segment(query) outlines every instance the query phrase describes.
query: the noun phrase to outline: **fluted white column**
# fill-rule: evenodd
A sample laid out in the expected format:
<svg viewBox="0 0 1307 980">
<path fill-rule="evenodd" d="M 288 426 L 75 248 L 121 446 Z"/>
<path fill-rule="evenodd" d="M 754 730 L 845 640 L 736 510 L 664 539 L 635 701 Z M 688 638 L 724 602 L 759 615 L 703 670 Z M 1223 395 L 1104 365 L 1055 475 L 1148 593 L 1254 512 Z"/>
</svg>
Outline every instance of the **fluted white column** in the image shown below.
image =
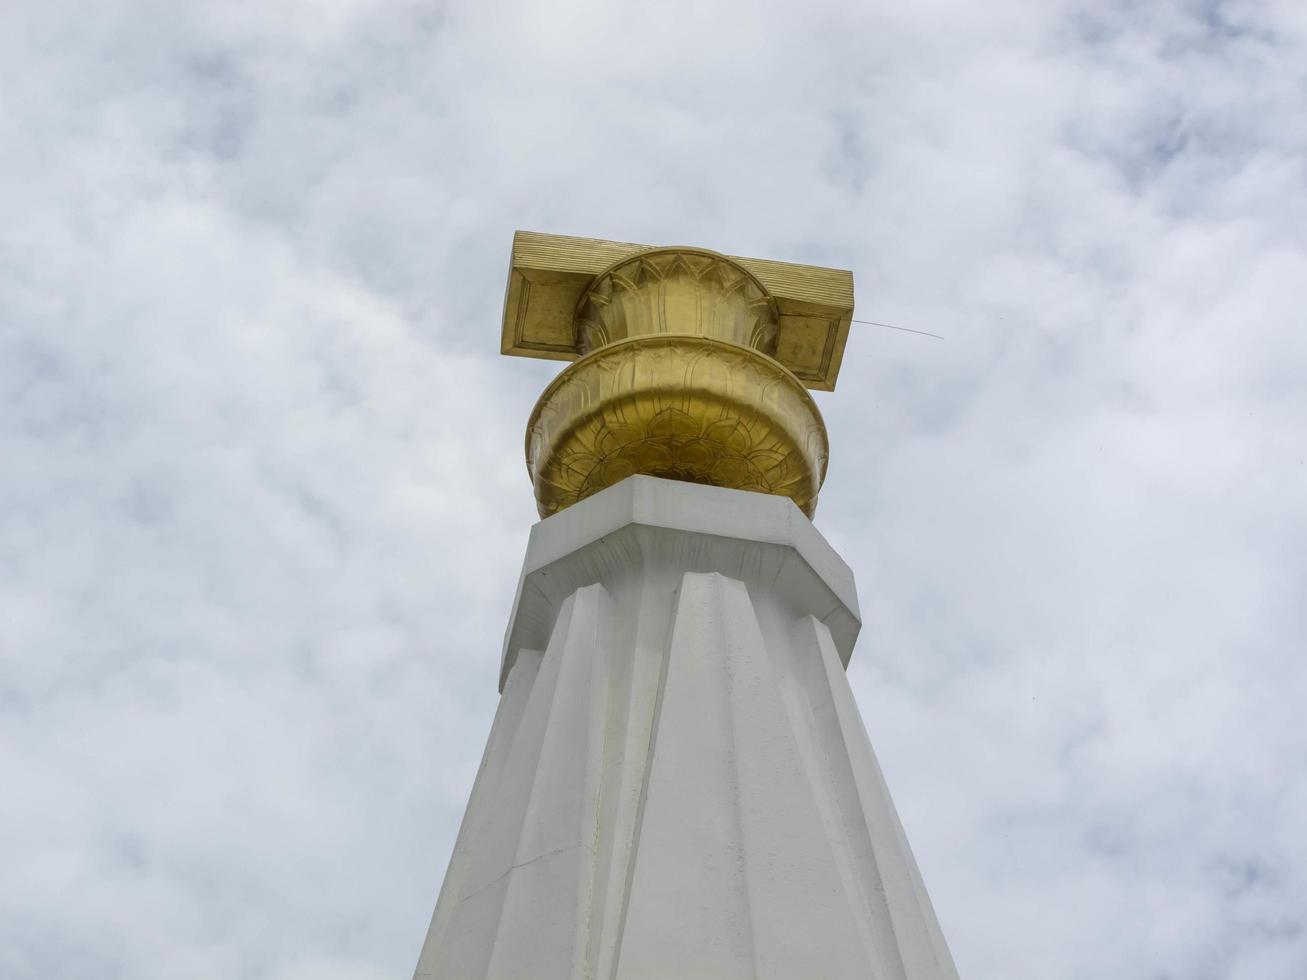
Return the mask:
<svg viewBox="0 0 1307 980">
<path fill-rule="evenodd" d="M 851 572 L 789 499 L 636 476 L 543 521 L 534 529 L 504 650 L 501 703 L 415 976 L 459 980 L 478 978 L 876 978 L 880 980 L 942 980 L 957 976 L 843 673 L 860 624 Z"/>
</svg>

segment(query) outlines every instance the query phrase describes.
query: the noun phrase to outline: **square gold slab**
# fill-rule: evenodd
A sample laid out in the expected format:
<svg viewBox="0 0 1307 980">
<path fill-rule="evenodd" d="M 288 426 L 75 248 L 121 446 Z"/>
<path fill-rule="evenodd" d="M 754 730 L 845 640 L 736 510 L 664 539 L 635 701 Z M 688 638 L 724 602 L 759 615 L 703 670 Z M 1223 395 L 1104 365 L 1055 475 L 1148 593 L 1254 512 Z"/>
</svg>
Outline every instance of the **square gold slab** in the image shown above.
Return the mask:
<svg viewBox="0 0 1307 980">
<path fill-rule="evenodd" d="M 505 300 L 501 349 L 503 354 L 573 361 L 579 356 L 573 318 L 582 293 L 595 276 L 614 263 L 648 249 L 652 246 L 520 231 L 514 234 L 511 265 Z M 780 314 L 776 358 L 811 389 L 834 391 L 853 312 L 853 277 L 848 271 L 760 259 L 729 257 L 753 274 L 774 297 Z"/>
</svg>

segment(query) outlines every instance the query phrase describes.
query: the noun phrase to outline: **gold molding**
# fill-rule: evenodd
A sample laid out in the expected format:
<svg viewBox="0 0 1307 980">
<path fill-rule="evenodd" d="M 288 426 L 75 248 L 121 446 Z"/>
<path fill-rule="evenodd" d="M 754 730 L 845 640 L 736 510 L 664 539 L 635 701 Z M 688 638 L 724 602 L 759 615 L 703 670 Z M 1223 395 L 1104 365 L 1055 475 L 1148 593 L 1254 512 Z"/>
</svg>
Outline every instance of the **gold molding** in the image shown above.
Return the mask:
<svg viewBox="0 0 1307 980">
<path fill-rule="evenodd" d="M 518 231 L 514 236 L 503 320 L 501 347 L 503 354 L 572 361 L 582 355 L 575 319 L 579 301 L 591 281 L 615 263 L 653 249 L 645 245 Z M 770 260 L 724 256 L 749 272 L 775 300 L 779 317 L 776 358 L 812 390 L 834 391 L 853 313 L 853 275 L 846 271 Z"/>
</svg>

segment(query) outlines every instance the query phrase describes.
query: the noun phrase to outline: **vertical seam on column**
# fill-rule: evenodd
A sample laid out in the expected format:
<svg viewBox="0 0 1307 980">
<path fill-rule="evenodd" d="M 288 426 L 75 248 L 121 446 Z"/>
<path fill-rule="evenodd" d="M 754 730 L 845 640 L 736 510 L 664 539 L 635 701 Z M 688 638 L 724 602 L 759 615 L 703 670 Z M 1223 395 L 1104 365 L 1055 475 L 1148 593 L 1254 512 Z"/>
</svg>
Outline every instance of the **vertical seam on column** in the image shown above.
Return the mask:
<svg viewBox="0 0 1307 980">
<path fill-rule="evenodd" d="M 748 844 L 740 788 L 740 739 L 736 707 L 739 658 L 733 656 L 737 647 L 730 634 L 730 619 L 726 594 L 726 582 L 733 581 L 743 594 L 752 616 L 757 617 L 751 596 L 743 582 L 732 580 L 718 572 L 709 573 L 712 579 L 713 611 L 717 629 L 718 654 L 722 657 L 726 680 L 725 705 L 730 730 L 733 755 L 730 771 L 735 784 L 731 795 L 736 826 L 737 862 L 741 881 L 745 911 L 745 923 L 749 931 L 748 946 L 755 979 L 762 975 L 754 918 L 754 903 L 751 888 L 749 863 L 743 850 Z"/>
<path fill-rule="evenodd" d="M 499 896 L 494 927 L 483 971 L 480 975 L 484 977 L 495 977 L 496 958 L 501 954 L 500 937 L 504 928 L 504 914 L 512 882 L 512 871 L 527 862 L 520 861 L 523 837 L 526 833 L 531 810 L 532 799 L 541 776 L 540 758 L 545 744 L 542 739 L 534 748 L 535 761 L 521 811 L 521 822 L 517 827 L 513 845 L 514 851 L 507 870 L 495 880 L 506 879 L 505 887 Z M 566 632 L 571 630 L 575 612 L 576 592 L 564 600 L 542 657 L 541 670 L 545 669 L 545 660 L 553 649 L 554 660 L 559 662 L 553 678 L 554 686 L 549 693 L 549 703 L 545 715 L 546 730 L 560 693 L 558 688 L 562 667 L 561 660 L 565 652 L 562 648 Z M 560 634 L 559 627 L 566 616 L 566 628 Z M 531 696 L 537 694 L 537 684 L 533 682 Z M 537 672 L 536 683 L 540 679 Z"/>
<path fill-rule="evenodd" d="M 590 711 L 591 728 L 587 733 L 587 751 L 589 755 L 586 770 L 585 790 L 590 806 L 583 820 L 590 822 L 588 842 L 581 833 L 582 852 L 579 856 L 585 861 L 585 851 L 589 853 L 588 867 L 578 884 L 578 911 L 575 929 L 585 929 L 585 941 L 573 953 L 573 975 L 581 980 L 591 980 L 594 975 L 590 962 L 592 948 L 595 942 L 595 897 L 598 877 L 601 872 L 599 845 L 605 781 L 604 767 L 610 697 L 611 643 L 603 641 L 611 634 L 612 600 L 610 593 L 601 583 L 598 587 L 602 599 L 596 599 L 596 612 L 591 625 L 593 630 L 587 706 Z"/>
<path fill-rule="evenodd" d="M 675 596 L 670 606 L 663 642 L 659 678 L 648 743 L 645 754 L 640 796 L 633 828 L 633 840 L 627 867 L 615 948 L 613 956 L 611 977 L 615 980 L 620 969 L 622 948 L 635 870 L 637 866 L 645 811 L 653 765 L 653 754 L 657 741 L 671 650 L 672 627 L 676 620 L 679 603 L 684 592 L 682 586 L 678 585 Z"/>
<path fill-rule="evenodd" d="M 866 821 L 848 757 L 848 746 L 840 734 L 837 710 L 819 633 L 826 628 L 817 617 L 809 614 L 792 621 L 790 632 L 793 654 L 811 662 L 795 665 L 808 672 L 810 681 L 795 708 L 800 716 L 794 722 L 803 725 L 812 760 L 808 776 L 816 800 L 825 793 L 826 804 L 819 803 L 823 825 L 838 866 L 841 882 L 849 901 L 857 904 L 856 927 L 876 977 L 884 976 L 882 966 L 898 979 L 908 976 L 896 943 L 882 944 L 874 927 L 881 911 L 885 922 L 891 922 L 889 907 L 877 908 L 867 879 L 858 872 L 861 849 L 858 845 L 858 835 L 866 832 Z M 839 795 L 838 788 L 844 781 L 850 787 L 857 812 L 851 815 L 846 800 Z M 813 696 L 819 696 L 830 717 L 823 725 Z M 868 844 L 866 859 L 875 867 L 875 850 Z M 837 770 L 842 766 L 849 776 L 843 781 Z M 887 964 L 877 961 L 884 958 L 893 959 Z"/>
</svg>

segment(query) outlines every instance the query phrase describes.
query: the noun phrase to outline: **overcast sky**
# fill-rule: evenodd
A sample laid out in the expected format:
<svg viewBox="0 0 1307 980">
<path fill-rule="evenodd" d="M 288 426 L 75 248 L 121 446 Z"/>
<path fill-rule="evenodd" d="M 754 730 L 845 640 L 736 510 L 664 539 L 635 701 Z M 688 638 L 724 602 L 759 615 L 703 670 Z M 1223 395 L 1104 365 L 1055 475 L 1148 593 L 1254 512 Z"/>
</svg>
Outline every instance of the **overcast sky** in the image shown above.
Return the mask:
<svg viewBox="0 0 1307 980">
<path fill-rule="evenodd" d="M 816 522 L 857 572 L 865 622 L 849 675 L 960 971 L 965 980 L 1303 980 L 1307 960 L 1307 4 L 1278 2 L 652 2 L 648 3 L 146 2 L 14 0 L 0 17 L 0 973 L 2 978 L 360 980 L 411 975 L 495 707 L 501 638 L 534 509 L 521 451 L 527 413 L 558 365 L 497 354 L 510 236 L 516 227 L 852 268 L 860 317 L 940 334 L 943 340 L 855 324 L 836 393 L 816 395 L 831 431 L 832 459 Z"/>
</svg>

